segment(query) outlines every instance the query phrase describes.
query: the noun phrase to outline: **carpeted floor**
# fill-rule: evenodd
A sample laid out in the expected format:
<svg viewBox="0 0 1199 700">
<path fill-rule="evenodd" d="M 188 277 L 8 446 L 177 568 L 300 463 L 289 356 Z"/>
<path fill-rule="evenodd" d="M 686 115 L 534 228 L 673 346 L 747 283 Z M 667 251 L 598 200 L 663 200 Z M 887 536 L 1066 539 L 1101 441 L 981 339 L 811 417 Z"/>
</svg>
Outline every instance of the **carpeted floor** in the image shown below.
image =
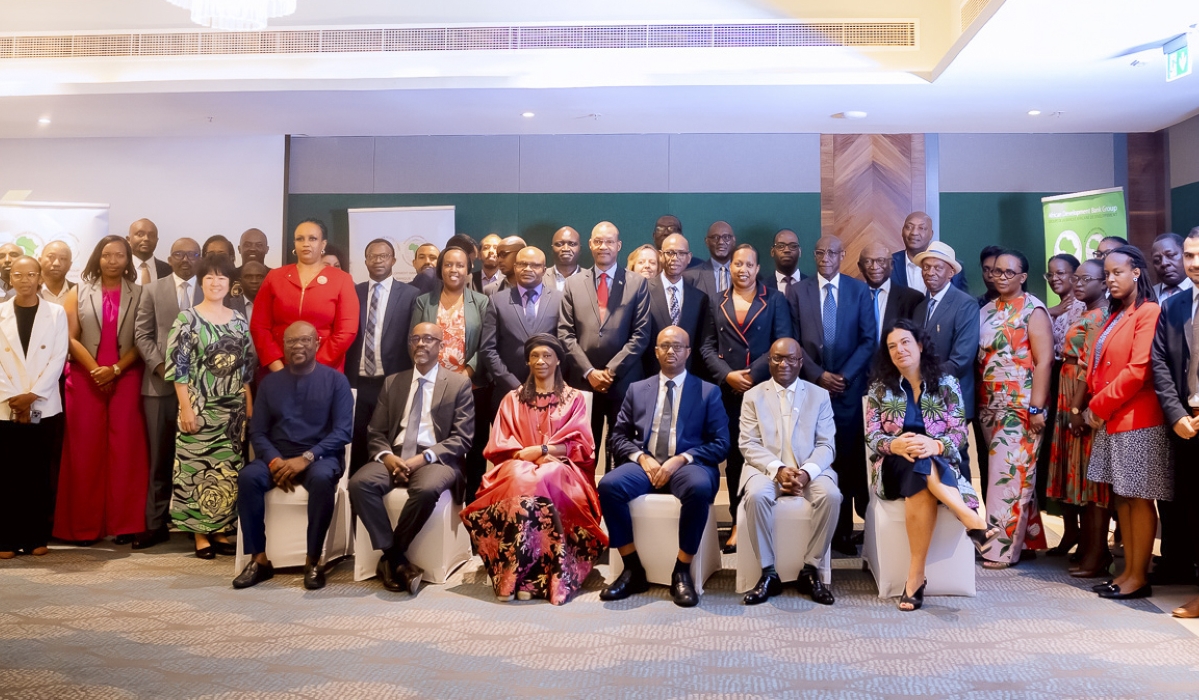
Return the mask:
<svg viewBox="0 0 1199 700">
<path fill-rule="evenodd" d="M 855 559 L 836 560 L 833 587 L 839 601 L 831 608 L 817 606 L 790 589 L 764 606 L 746 609 L 734 592 L 731 556 L 724 571 L 711 579 L 698 609 L 675 608 L 663 587 L 614 605 L 598 601 L 601 578 L 596 572 L 576 600 L 558 608 L 541 601 L 496 603 L 476 558 L 443 586 L 425 586 L 415 598 L 386 592 L 374 582 L 353 583 L 350 562 L 342 562 L 321 592 L 303 591 L 298 573 L 284 573 L 252 590 L 231 590 L 232 558 L 206 562 L 186 556 L 190 543 L 177 534 L 173 543 L 140 554 L 104 543 L 89 549 L 56 549 L 46 558 L 21 557 L 0 564 L 0 698 L 362 698 L 421 697 L 484 700 L 508 697 L 663 698 L 690 697 L 1047 697 L 1194 697 L 1199 695 L 1199 639 L 1146 600 L 1122 604 L 1101 600 L 1064 574 L 1064 561 L 1043 558 L 1003 572 L 978 570 L 976 598 L 929 598 L 919 613 L 900 613 L 892 602 L 878 599 L 872 580 Z"/>
</svg>

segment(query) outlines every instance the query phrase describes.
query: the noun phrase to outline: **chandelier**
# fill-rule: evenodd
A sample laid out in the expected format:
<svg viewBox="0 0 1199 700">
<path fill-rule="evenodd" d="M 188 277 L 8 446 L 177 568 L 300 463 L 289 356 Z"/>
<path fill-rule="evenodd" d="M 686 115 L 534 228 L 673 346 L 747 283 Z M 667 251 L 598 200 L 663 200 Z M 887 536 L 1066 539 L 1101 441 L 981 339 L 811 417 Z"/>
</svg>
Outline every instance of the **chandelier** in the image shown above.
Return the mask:
<svg viewBox="0 0 1199 700">
<path fill-rule="evenodd" d="M 268 18 L 272 18 L 290 15 L 296 11 L 296 0 L 167 0 L 172 4 L 190 10 L 192 21 L 200 25 L 223 31 L 259 31 L 266 28 Z"/>
</svg>

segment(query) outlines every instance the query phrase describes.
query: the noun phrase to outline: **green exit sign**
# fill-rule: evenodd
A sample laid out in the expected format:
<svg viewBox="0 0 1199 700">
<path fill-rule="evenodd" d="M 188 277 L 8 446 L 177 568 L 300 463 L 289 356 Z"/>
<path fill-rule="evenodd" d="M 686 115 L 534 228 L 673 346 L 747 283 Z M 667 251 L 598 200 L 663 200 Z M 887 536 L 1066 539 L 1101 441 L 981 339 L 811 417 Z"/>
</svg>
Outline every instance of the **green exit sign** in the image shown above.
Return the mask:
<svg viewBox="0 0 1199 700">
<path fill-rule="evenodd" d="M 1166 55 L 1167 63 L 1167 82 L 1172 81 L 1190 74 L 1192 69 L 1189 57 L 1189 47 L 1185 44 Z"/>
</svg>

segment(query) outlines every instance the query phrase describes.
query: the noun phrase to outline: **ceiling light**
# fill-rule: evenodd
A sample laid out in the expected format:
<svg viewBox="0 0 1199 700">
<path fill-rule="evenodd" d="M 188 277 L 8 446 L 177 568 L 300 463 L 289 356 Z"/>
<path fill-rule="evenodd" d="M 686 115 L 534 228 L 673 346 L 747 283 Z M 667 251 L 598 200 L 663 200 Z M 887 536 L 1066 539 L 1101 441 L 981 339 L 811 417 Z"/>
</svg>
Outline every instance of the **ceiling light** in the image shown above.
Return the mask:
<svg viewBox="0 0 1199 700">
<path fill-rule="evenodd" d="M 274 18 L 293 14 L 296 9 L 296 0 L 167 0 L 172 4 L 190 10 L 192 22 L 200 25 L 223 31 L 260 31 L 266 28 L 268 18 Z"/>
<path fill-rule="evenodd" d="M 47 117 L 43 117 L 38 119 L 38 123 L 42 125 L 48 125 L 51 123 L 51 119 Z"/>
<path fill-rule="evenodd" d="M 532 112 L 523 112 L 521 116 L 527 118 L 531 118 L 535 116 L 536 115 Z"/>
<path fill-rule="evenodd" d="M 1037 116 L 1041 114 L 1040 110 L 1033 109 L 1035 110 L 1029 110 L 1028 113 L 1029 116 Z"/>
<path fill-rule="evenodd" d="M 850 111 L 845 111 L 843 116 L 847 119 L 863 119 L 867 117 L 867 113 L 864 111 L 858 111 L 852 110 Z"/>
</svg>

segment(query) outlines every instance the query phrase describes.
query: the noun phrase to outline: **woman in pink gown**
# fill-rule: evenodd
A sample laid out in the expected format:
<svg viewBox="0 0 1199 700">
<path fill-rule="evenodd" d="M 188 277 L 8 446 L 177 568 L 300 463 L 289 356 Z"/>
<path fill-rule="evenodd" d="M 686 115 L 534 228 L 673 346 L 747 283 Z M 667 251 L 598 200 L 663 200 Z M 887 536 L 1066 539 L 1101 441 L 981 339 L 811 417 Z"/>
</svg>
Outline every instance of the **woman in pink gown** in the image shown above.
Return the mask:
<svg viewBox="0 0 1199 700">
<path fill-rule="evenodd" d="M 531 374 L 525 384 L 507 394 L 501 403 L 484 456 L 497 467 L 485 475 L 476 499 L 460 514 L 490 575 L 498 599 L 543 597 L 556 605 L 565 603 L 584 581 L 609 541 L 600 528 L 600 506 L 594 483 L 595 443 L 590 429 L 584 394 L 563 384 L 560 364 L 566 353 L 556 338 L 542 334 L 531 337 L 524 346 Z"/>
</svg>

